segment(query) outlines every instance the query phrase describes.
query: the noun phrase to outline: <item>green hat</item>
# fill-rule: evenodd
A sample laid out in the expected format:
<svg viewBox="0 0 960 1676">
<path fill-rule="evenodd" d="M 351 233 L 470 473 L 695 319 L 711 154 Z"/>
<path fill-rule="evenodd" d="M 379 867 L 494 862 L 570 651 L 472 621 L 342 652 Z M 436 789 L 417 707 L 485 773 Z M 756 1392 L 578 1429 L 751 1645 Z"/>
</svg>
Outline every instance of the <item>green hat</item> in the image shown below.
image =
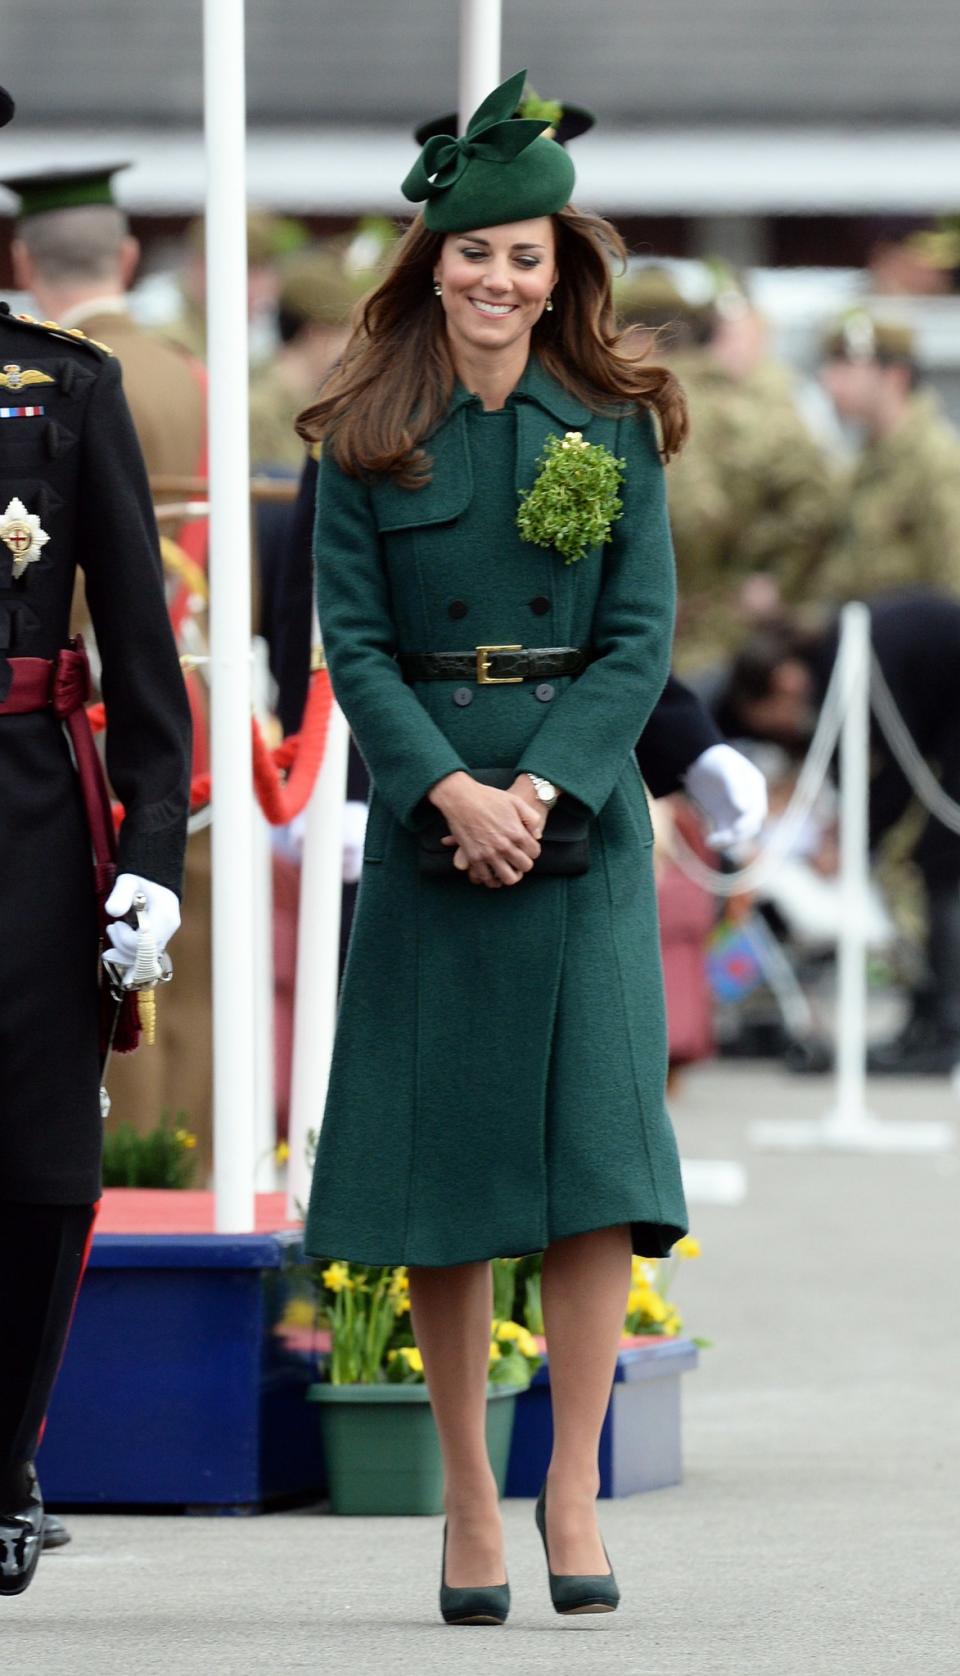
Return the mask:
<svg viewBox="0 0 960 1676">
<path fill-rule="evenodd" d="M 562 146 L 596 126 L 596 117 L 588 109 L 566 102 L 544 100 L 528 83 L 524 88 L 522 98 L 512 113 L 513 117 L 542 120 L 549 124 L 544 137 L 552 138 Z M 450 135 L 457 128 L 457 113 L 451 112 L 423 123 L 415 129 L 414 137 L 419 145 L 424 146 L 428 140 L 436 135 Z"/>
<path fill-rule="evenodd" d="M 97 166 L 86 165 L 56 170 L 45 170 L 3 178 L 0 184 L 19 196 L 21 201 L 17 214 L 19 220 L 33 215 L 68 208 L 107 205 L 116 207 L 112 184 L 115 175 L 131 166 L 128 161 Z"/>
<path fill-rule="evenodd" d="M 858 308 L 850 311 L 828 331 L 823 340 L 822 351 L 825 358 L 858 361 L 900 361 L 913 362 L 916 358 L 916 338 L 911 328 L 903 324 L 875 319 L 866 309 Z"/>
<path fill-rule="evenodd" d="M 570 201 L 575 180 L 573 165 L 561 146 L 541 137 L 550 124 L 542 119 L 517 119 L 513 115 L 521 96 L 527 72 L 521 70 L 489 95 L 473 115 L 463 136 L 432 135 L 401 187 L 402 193 L 413 203 L 426 202 L 423 221 L 432 232 L 459 232 L 554 214 Z"/>
</svg>

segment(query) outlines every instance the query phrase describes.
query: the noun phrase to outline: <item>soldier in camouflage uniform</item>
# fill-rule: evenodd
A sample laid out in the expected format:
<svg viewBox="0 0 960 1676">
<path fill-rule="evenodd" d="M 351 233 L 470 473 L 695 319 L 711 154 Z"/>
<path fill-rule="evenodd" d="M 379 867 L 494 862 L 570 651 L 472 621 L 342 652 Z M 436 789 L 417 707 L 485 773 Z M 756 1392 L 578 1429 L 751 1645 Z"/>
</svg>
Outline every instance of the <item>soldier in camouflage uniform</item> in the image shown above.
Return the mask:
<svg viewBox="0 0 960 1676">
<path fill-rule="evenodd" d="M 351 272 L 344 262 L 344 250 L 333 246 L 299 254 L 284 265 L 277 307 L 277 317 L 280 346 L 270 364 L 255 372 L 250 387 L 250 455 L 253 468 L 279 469 L 299 475 L 303 465 L 304 446 L 294 429 L 294 418 L 313 399 L 318 386 L 345 346 L 349 333 L 348 323 L 354 305 L 373 282 L 373 274 Z"/>
<path fill-rule="evenodd" d="M 821 378 L 841 417 L 865 428 L 866 443 L 848 482 L 844 517 L 815 585 L 821 598 L 835 603 L 907 586 L 928 585 L 960 593 L 960 438 L 946 419 L 934 394 L 920 387 L 913 333 L 907 327 L 875 320 L 860 309 L 846 318 L 827 338 Z"/>
<path fill-rule="evenodd" d="M 807 593 L 809 578 L 819 564 L 836 515 L 836 486 L 829 460 L 802 417 L 791 372 L 768 357 L 765 324 L 740 290 L 728 285 L 709 305 L 691 309 L 674 286 L 672 324 L 657 333 L 656 354 L 668 356 L 687 393 L 691 412 L 691 440 L 667 471 L 667 487 L 677 564 L 679 595 L 676 666 L 693 674 L 717 665 L 739 646 L 751 624 Z M 648 269 L 622 283 L 616 294 L 622 319 L 658 326 L 670 319 L 669 276 Z"/>
</svg>

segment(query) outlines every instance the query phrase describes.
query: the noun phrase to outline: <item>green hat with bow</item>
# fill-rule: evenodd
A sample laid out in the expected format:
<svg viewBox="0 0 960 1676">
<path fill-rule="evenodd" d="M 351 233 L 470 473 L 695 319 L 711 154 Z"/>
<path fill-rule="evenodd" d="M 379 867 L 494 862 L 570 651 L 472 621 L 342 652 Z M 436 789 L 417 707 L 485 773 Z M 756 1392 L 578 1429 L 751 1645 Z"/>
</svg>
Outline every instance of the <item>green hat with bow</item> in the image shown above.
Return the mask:
<svg viewBox="0 0 960 1676">
<path fill-rule="evenodd" d="M 553 214 L 570 202 L 576 175 L 566 151 L 553 140 L 542 137 L 550 125 L 547 120 L 514 117 L 527 78 L 525 69 L 512 76 L 483 101 L 460 138 L 436 133 L 428 141 L 400 188 L 409 202 L 424 203 L 424 222 L 432 232 L 460 232 Z"/>
</svg>

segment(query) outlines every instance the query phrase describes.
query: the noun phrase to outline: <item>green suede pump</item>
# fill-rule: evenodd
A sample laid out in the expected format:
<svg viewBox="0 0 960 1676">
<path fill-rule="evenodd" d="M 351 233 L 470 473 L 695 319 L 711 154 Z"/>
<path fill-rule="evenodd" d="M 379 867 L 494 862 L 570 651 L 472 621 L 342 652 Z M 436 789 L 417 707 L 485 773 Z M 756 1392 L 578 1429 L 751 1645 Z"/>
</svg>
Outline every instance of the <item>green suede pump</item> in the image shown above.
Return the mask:
<svg viewBox="0 0 960 1676">
<path fill-rule="evenodd" d="M 440 1599 L 441 1616 L 448 1625 L 483 1625 L 498 1626 L 505 1623 L 510 1609 L 510 1592 L 509 1581 L 502 1585 L 459 1587 L 447 1586 L 446 1579 L 447 1528 L 445 1523 L 444 1528 Z"/>
<path fill-rule="evenodd" d="M 606 1574 L 598 1575 L 554 1574 L 550 1566 L 546 1526 L 546 1482 L 536 1504 L 535 1516 L 547 1559 L 550 1594 L 555 1611 L 562 1615 L 603 1613 L 616 1611 L 620 1600 L 620 1593 L 612 1568 Z"/>
</svg>

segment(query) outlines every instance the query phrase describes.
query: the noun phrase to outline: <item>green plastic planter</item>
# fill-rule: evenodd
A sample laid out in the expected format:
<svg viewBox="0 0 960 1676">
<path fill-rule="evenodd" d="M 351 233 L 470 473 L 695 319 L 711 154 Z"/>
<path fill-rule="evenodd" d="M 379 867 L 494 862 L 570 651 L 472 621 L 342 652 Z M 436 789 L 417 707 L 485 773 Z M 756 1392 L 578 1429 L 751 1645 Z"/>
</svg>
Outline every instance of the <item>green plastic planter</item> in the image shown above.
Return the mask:
<svg viewBox="0 0 960 1676">
<path fill-rule="evenodd" d="M 443 1477 L 439 1443 L 425 1385 L 332 1385 L 318 1382 L 309 1388 L 308 1399 L 321 1405 L 319 1414 L 332 1513 L 342 1515 L 433 1515 L 442 1512 Z M 500 1495 L 504 1492 L 518 1391 L 514 1387 L 492 1386 L 488 1388 L 487 1427 L 488 1448 Z"/>
</svg>

